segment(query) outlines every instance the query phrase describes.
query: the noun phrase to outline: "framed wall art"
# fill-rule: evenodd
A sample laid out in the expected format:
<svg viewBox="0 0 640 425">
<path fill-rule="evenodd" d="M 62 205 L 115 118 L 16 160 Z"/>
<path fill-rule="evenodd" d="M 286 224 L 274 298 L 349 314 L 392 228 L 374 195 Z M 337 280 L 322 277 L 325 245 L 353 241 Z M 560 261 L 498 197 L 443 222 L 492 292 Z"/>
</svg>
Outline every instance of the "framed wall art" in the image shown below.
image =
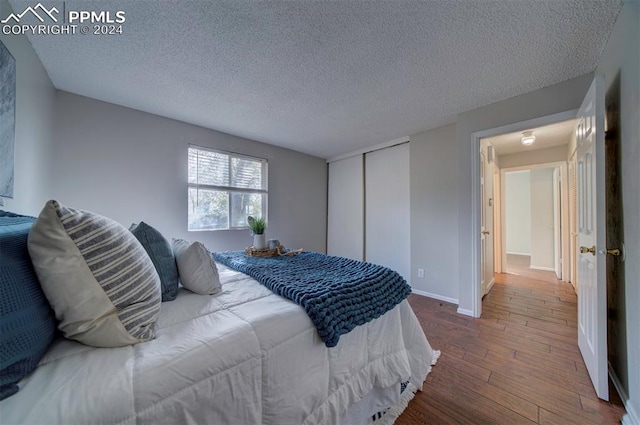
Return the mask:
<svg viewBox="0 0 640 425">
<path fill-rule="evenodd" d="M 13 198 L 14 176 L 15 126 L 16 75 L 16 69 L 15 60 L 4 44 L 0 40 L 0 197 L 4 197 Z"/>
</svg>

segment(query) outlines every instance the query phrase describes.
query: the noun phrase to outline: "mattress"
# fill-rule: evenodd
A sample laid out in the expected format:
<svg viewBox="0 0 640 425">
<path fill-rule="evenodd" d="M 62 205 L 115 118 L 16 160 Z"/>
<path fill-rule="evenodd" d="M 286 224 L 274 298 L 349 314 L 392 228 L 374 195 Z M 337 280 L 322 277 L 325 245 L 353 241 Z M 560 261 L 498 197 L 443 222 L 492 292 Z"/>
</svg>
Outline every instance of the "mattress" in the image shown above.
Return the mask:
<svg viewBox="0 0 640 425">
<path fill-rule="evenodd" d="M 0 402 L 0 415 L 3 424 L 267 424 L 280 425 L 295 424 L 344 423 L 346 418 L 353 422 L 354 408 L 358 408 L 362 416 L 373 414 L 380 405 L 370 400 L 373 394 L 396 387 L 409 379 L 412 388 L 419 389 L 439 354 L 431 348 L 414 314 L 406 300 L 382 316 L 344 335 L 336 347 L 326 348 L 303 308 L 273 293 L 248 276 L 219 265 L 223 291 L 213 296 L 196 295 L 182 288 L 175 301 L 162 303 L 155 340 L 122 348 L 94 348 L 61 338 L 54 342 L 36 370 L 19 383 L 20 392 Z"/>
</svg>

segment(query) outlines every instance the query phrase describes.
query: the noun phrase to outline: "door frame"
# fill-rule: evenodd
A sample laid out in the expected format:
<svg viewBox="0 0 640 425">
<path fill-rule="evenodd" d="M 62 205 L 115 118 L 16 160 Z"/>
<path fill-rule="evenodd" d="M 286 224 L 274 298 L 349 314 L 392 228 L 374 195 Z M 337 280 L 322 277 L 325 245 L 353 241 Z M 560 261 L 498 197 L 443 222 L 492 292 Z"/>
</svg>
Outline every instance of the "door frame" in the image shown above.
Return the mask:
<svg viewBox="0 0 640 425">
<path fill-rule="evenodd" d="M 562 177 L 562 167 L 554 169 L 552 178 L 553 184 L 553 217 L 554 225 L 553 234 L 554 244 L 554 271 L 558 279 L 567 281 L 563 272 L 563 267 L 564 259 L 568 254 L 563 248 L 563 241 L 567 237 L 563 235 L 566 225 L 563 223 L 566 213 L 564 215 L 562 210 L 568 207 L 561 201 L 565 191 L 562 187 L 562 184 L 565 183 Z M 564 166 L 568 169 L 567 165 Z"/>
<path fill-rule="evenodd" d="M 471 135 L 471 163 L 472 197 L 471 209 L 473 219 L 471 225 L 472 238 L 473 242 L 471 249 L 471 258 L 473 267 L 473 271 L 471 276 L 472 282 L 472 301 L 471 310 L 472 316 L 477 318 L 481 316 L 482 310 L 481 266 L 481 222 L 480 209 L 482 204 L 480 197 L 479 161 L 475 159 L 479 157 L 481 139 L 496 136 L 503 134 L 523 131 L 530 128 L 543 126 L 576 118 L 579 109 L 574 109 L 568 111 L 557 113 L 486 130 L 476 132 Z"/>
</svg>

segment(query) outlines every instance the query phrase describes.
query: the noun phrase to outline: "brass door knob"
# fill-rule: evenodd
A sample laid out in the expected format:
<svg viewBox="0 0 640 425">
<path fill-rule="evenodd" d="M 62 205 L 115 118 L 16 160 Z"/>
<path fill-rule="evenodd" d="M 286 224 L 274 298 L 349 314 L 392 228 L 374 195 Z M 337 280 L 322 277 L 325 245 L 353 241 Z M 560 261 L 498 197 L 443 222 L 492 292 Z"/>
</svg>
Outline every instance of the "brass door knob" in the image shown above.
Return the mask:
<svg viewBox="0 0 640 425">
<path fill-rule="evenodd" d="M 596 247 L 594 246 L 590 247 L 590 248 L 583 246 L 581 246 L 580 249 L 580 253 L 584 254 L 589 253 L 590 253 L 595 256 L 596 251 Z"/>
<path fill-rule="evenodd" d="M 607 254 L 609 254 L 615 256 L 620 256 L 621 254 L 620 250 L 618 249 L 608 249 L 606 250 Z"/>
<path fill-rule="evenodd" d="M 485 235 L 489 235 L 490 233 L 489 231 L 485 230 L 481 232 L 483 233 L 481 234 Z"/>
</svg>

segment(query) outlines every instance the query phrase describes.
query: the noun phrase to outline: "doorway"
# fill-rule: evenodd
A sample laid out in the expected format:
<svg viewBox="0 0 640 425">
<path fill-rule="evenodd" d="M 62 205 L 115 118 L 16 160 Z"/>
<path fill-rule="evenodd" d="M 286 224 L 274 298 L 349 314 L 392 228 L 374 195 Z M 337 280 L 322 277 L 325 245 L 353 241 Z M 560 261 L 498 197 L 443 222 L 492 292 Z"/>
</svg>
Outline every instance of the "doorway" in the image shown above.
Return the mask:
<svg viewBox="0 0 640 425">
<path fill-rule="evenodd" d="M 608 400 L 609 394 L 608 375 L 615 380 L 615 374 L 607 371 L 613 367 L 609 362 L 616 356 L 607 357 L 608 327 L 617 327 L 610 319 L 612 299 L 621 305 L 625 295 L 613 294 L 612 283 L 616 284 L 620 276 L 609 272 L 608 264 L 625 260 L 624 243 L 619 236 L 625 233 L 614 228 L 623 228 L 619 206 L 620 200 L 618 188 L 621 182 L 619 152 L 619 137 L 606 127 L 612 121 L 616 121 L 620 96 L 614 85 L 606 93 L 606 118 L 603 77 L 598 75 L 594 79 L 576 115 L 577 121 L 574 146 L 568 152 L 576 151 L 577 164 L 575 172 L 577 183 L 577 225 L 578 265 L 576 270 L 578 295 L 578 344 L 590 378 L 599 398 Z M 472 214 L 475 218 L 470 225 L 476 242 L 472 247 L 472 259 L 479 269 L 478 256 L 479 250 L 479 209 L 477 204 L 479 196 L 478 175 L 472 165 Z M 476 274 L 472 279 L 472 314 L 477 318 L 483 312 L 478 294 L 480 277 Z M 501 133 L 496 129 L 473 133 L 472 138 L 472 155 L 477 155 L 481 138 Z M 616 221 L 615 226 L 607 226 L 607 219 Z M 616 241 L 620 243 L 621 248 L 609 246 Z M 518 128 L 522 123 L 502 127 Z M 624 387 L 624 383 L 617 382 L 615 387 Z M 533 120 L 531 122 L 550 119 L 546 117 Z M 609 233 L 618 233 L 610 240 Z M 607 282 L 610 274 L 614 282 Z M 607 217 L 610 212 L 614 217 Z M 610 202 L 610 195 L 614 202 Z"/>
<path fill-rule="evenodd" d="M 562 176 L 566 174 L 566 163 L 561 162 L 524 167 L 501 169 L 502 191 L 503 195 L 496 201 L 504 205 L 496 205 L 503 211 L 500 224 L 505 243 L 497 243 L 497 251 L 502 258 L 504 266 L 499 272 L 506 273 L 513 272 L 513 266 L 519 269 L 524 266 L 536 270 L 552 272 L 558 280 L 569 281 L 569 273 L 564 271 L 565 258 L 569 257 L 567 241 L 570 235 L 568 221 L 568 196 L 564 193 L 567 189 Z"/>
<path fill-rule="evenodd" d="M 508 272 L 509 260 L 518 262 L 519 267 L 525 263 L 533 269 L 553 272 L 555 278 L 569 281 L 570 274 L 569 249 L 569 186 L 567 162 L 571 144 L 575 144 L 575 118 L 567 119 L 563 113 L 549 119 L 552 123 L 538 120 L 539 125 L 519 128 L 510 127 L 508 132 L 479 139 L 479 174 L 480 256 L 480 296 L 485 296 L 498 274 Z M 534 139 L 523 144 L 524 137 Z M 520 179 L 520 188 L 515 182 Z M 513 184 L 506 182 L 513 179 Z"/>
<path fill-rule="evenodd" d="M 481 213 L 483 205 L 480 194 L 480 163 L 479 158 L 483 139 L 489 139 L 498 138 L 507 134 L 517 132 L 523 132 L 529 129 L 536 128 L 575 119 L 577 115 L 577 109 L 553 114 L 478 132 L 472 134 L 471 152 L 473 160 L 471 165 L 472 198 L 471 213 L 474 218 L 471 223 L 471 231 L 475 239 L 471 253 L 471 260 L 474 265 L 475 272 L 471 274 L 471 311 L 459 310 L 474 317 L 480 317 L 482 313 L 482 289 L 481 264 L 482 260 L 481 253 Z M 497 272 L 504 272 L 506 259 L 495 256 L 494 261 Z M 505 244 L 505 235 L 501 234 L 495 239 L 497 243 Z M 496 166 L 500 168 L 509 165 L 500 162 L 498 156 Z M 504 214 L 498 208 L 494 208 L 494 214 Z M 502 194 L 496 193 L 496 198 Z M 492 144 L 495 148 L 495 139 Z"/>
</svg>

